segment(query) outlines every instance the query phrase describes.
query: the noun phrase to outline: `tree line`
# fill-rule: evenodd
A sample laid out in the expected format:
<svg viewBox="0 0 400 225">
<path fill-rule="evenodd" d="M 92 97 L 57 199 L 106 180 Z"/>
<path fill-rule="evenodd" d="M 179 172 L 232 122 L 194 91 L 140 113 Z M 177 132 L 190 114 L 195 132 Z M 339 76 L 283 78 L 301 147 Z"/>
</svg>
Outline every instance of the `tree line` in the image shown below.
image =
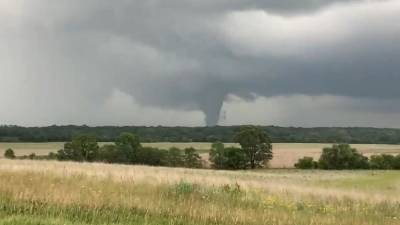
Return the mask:
<svg viewBox="0 0 400 225">
<path fill-rule="evenodd" d="M 139 137 L 131 133 L 122 133 L 117 139 L 114 144 L 108 144 L 100 147 L 95 135 L 85 134 L 76 136 L 71 142 L 67 142 L 64 146 L 64 148 L 55 153 L 50 153 L 49 158 L 53 158 L 62 161 L 95 162 L 144 165 L 157 166 L 183 167 L 192 168 L 202 168 L 203 162 L 200 156 L 194 148 L 187 148 L 183 150 L 174 147 L 167 150 L 151 147 L 146 147 L 142 146 Z"/>
<path fill-rule="evenodd" d="M 299 160 L 295 165 L 296 168 L 301 169 L 313 169 L 336 170 L 343 170 L 366 169 L 394 170 L 400 170 L 400 154 L 397 155 L 383 154 L 374 155 L 369 158 L 363 155 L 354 148 L 353 148 L 348 144 L 336 144 L 331 147 L 324 148 L 320 157 L 318 161 L 316 161 L 311 157 L 305 157 Z"/>
<path fill-rule="evenodd" d="M 139 137 L 131 133 L 121 133 L 113 144 L 108 144 L 103 146 L 99 146 L 97 137 L 92 134 L 81 134 L 74 137 L 71 142 L 64 143 L 64 148 L 55 153 L 51 153 L 47 156 L 37 156 L 33 154 L 26 156 L 17 157 L 12 149 L 6 150 L 4 156 L 10 159 L 50 159 L 62 161 L 93 162 L 97 162 L 140 165 L 197 168 L 202 168 L 206 166 L 205 160 L 203 160 L 196 149 L 192 148 L 186 148 L 182 150 L 174 147 L 167 150 L 151 147 L 143 147 Z M 253 126 L 244 126 L 234 137 L 235 142 L 239 143 L 241 147 L 230 147 L 226 148 L 222 143 L 218 142 L 213 144 L 209 156 L 212 168 L 219 169 L 252 169 L 265 167 L 272 158 L 272 146 L 269 138 L 263 130 Z"/>
<path fill-rule="evenodd" d="M 0 142 L 64 142 L 71 141 L 73 137 L 83 133 L 88 133 L 96 135 L 98 141 L 103 142 L 115 142 L 121 133 L 133 133 L 141 137 L 141 142 L 213 142 L 220 141 L 226 143 L 234 141 L 235 134 L 240 131 L 240 126 L 191 127 L 144 127 L 130 126 L 122 127 L 106 126 L 100 127 L 78 126 L 60 126 L 38 127 L 0 126 Z M 272 142 L 277 143 L 346 143 L 385 144 L 400 144 L 400 129 L 357 128 L 302 128 L 290 127 L 260 126 L 259 128 L 268 133 Z"/>
<path fill-rule="evenodd" d="M 51 153 L 47 156 L 37 156 L 33 154 L 26 156 L 16 157 L 14 151 L 11 149 L 6 150 L 4 156 L 11 159 L 54 159 L 62 161 L 96 162 L 158 166 L 197 168 L 201 168 L 206 167 L 206 161 L 202 159 L 197 150 L 193 148 L 180 149 L 173 147 L 169 149 L 163 149 L 142 146 L 141 142 L 138 136 L 134 134 L 125 132 L 120 134 L 113 144 L 109 144 L 99 147 L 97 135 L 89 134 L 81 134 L 74 137 L 71 141 L 64 144 L 64 148 L 55 153 Z M 271 140 L 265 131 L 255 126 L 243 126 L 232 138 L 235 143 L 239 143 L 241 147 L 227 147 L 221 142 L 215 142 L 211 147 L 209 154 L 209 161 L 213 169 L 227 169 L 234 170 L 253 169 L 266 167 L 273 156 Z M 348 144 L 335 144 L 331 147 L 324 148 L 318 162 L 311 157 L 305 157 L 299 160 L 294 166 L 300 169 L 347 170 L 356 169 L 400 169 L 400 154 L 396 156 L 387 154 L 374 155 L 369 158 L 363 155 Z"/>
</svg>

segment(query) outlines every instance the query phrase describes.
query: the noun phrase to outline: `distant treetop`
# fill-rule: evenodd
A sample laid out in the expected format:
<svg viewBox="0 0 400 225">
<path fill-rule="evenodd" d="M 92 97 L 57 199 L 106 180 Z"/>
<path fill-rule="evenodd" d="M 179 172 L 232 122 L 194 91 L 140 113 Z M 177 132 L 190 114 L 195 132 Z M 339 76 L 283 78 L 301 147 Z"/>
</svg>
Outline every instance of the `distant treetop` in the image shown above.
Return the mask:
<svg viewBox="0 0 400 225">
<path fill-rule="evenodd" d="M 71 126 L 30 127 L 8 126 L 0 126 L 0 142 L 26 142 L 71 141 L 74 136 L 81 134 L 88 133 L 96 135 L 99 141 L 104 142 L 117 141 L 121 133 L 133 133 L 140 137 L 140 142 L 214 142 L 218 141 L 223 142 L 234 142 L 233 138 L 240 130 L 239 126 L 192 127 L 164 127 L 160 126 L 154 127 L 127 126 L 123 127 L 105 126 L 98 127 L 80 126 Z M 277 143 L 349 143 L 354 144 L 358 143 L 373 144 L 400 144 L 400 129 L 359 128 L 306 128 L 288 127 L 266 126 L 260 126 L 258 127 L 267 133 L 272 142 Z M 137 142 L 136 137 L 124 137 L 125 141 Z"/>
</svg>

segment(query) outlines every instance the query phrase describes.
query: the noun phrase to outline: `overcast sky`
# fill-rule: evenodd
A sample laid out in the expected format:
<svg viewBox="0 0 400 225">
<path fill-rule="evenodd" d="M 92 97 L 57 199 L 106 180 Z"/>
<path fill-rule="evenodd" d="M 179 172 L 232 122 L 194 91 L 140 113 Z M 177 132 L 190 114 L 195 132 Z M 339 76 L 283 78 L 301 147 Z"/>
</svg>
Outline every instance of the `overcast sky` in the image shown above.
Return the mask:
<svg viewBox="0 0 400 225">
<path fill-rule="evenodd" d="M 400 127 L 400 0 L 171 0 L 0 0 L 0 124 L 14 124 L 28 126 L 42 126 L 55 124 L 204 126 L 218 123 L 222 125 L 247 124 L 293 126 L 355 126 Z"/>
</svg>

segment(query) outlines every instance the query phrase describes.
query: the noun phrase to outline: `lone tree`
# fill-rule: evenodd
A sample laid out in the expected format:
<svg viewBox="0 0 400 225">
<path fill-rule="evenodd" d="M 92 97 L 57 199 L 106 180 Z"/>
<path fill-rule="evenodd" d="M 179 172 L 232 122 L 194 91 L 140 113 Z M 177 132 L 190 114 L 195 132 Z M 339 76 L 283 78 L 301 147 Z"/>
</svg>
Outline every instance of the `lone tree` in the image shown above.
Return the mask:
<svg viewBox="0 0 400 225">
<path fill-rule="evenodd" d="M 8 159 L 15 159 L 16 157 L 14 151 L 11 149 L 7 149 L 4 154 L 4 157 Z"/>
<path fill-rule="evenodd" d="M 246 154 L 248 156 L 251 169 L 254 169 L 259 167 L 263 167 L 267 162 L 273 158 L 272 145 L 269 138 L 266 133 L 259 128 L 254 126 L 246 126 L 241 128 L 240 132 L 235 136 L 234 140 L 240 144 L 243 150 Z"/>
</svg>

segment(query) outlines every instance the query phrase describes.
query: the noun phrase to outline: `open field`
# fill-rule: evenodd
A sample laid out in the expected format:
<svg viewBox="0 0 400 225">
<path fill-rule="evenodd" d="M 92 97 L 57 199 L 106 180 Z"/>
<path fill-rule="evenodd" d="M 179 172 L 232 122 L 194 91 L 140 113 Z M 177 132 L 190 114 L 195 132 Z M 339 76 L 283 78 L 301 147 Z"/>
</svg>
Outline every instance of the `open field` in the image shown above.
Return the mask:
<svg viewBox="0 0 400 225">
<path fill-rule="evenodd" d="M 59 224 L 77 225 L 106 224 L 143 224 L 154 225 L 171 224 L 192 225 L 225 224 L 258 225 L 262 224 L 279 225 L 338 225 L 400 225 L 400 171 L 309 171 L 287 170 L 268 170 L 237 172 L 132 166 L 76 163 L 68 162 L 0 160 L 0 224 L 54 225 Z"/>
<path fill-rule="evenodd" d="M 318 159 L 323 148 L 332 145 L 330 144 L 317 144 L 285 143 L 277 143 L 273 145 L 274 157 L 270 166 L 273 168 L 291 168 L 296 163 L 298 159 L 306 156 L 310 156 Z M 0 143 L 0 157 L 2 157 L 5 149 L 11 148 L 15 151 L 16 155 L 28 155 L 32 153 L 39 155 L 45 155 L 51 152 L 55 152 L 63 147 L 63 143 L 60 142 L 56 143 Z M 354 147 L 367 156 L 374 154 L 380 154 L 384 153 L 391 154 L 400 154 L 400 145 L 366 144 L 355 144 Z M 211 143 L 146 143 L 142 145 L 167 149 L 174 146 L 182 149 L 188 147 L 193 147 L 199 150 L 203 158 L 207 159 L 208 155 L 208 150 L 210 149 Z M 228 143 L 227 146 L 234 146 L 237 144 Z M 105 144 L 104 142 L 99 144 Z"/>
</svg>

